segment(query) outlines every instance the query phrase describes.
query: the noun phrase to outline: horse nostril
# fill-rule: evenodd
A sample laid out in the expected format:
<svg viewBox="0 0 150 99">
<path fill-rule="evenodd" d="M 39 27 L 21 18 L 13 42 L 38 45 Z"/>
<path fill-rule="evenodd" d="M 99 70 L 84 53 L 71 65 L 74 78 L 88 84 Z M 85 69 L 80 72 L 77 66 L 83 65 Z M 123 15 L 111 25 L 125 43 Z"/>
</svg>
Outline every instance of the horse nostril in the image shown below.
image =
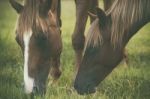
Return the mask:
<svg viewBox="0 0 150 99">
<path fill-rule="evenodd" d="M 38 86 L 34 86 L 36 87 L 33 87 L 32 94 L 35 95 L 43 96 L 46 92 L 46 90 L 45 89 Z"/>
<path fill-rule="evenodd" d="M 25 84 L 23 83 L 21 83 L 21 88 L 24 88 L 25 86 Z"/>
<path fill-rule="evenodd" d="M 25 92 L 25 84 L 23 83 L 21 83 L 21 91 L 24 92 Z"/>
<path fill-rule="evenodd" d="M 38 93 L 38 89 L 35 85 L 33 88 L 33 91 L 32 91 L 34 94 Z"/>
<path fill-rule="evenodd" d="M 74 86 L 75 89 L 77 90 L 79 87 L 77 83 L 75 83 Z"/>
</svg>

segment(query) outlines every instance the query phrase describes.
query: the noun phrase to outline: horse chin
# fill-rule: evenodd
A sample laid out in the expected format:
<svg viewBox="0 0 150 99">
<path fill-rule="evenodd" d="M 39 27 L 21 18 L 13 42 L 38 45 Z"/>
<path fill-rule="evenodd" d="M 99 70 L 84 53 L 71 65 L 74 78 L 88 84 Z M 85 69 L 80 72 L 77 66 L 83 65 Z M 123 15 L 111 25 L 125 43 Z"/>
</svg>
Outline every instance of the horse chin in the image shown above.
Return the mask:
<svg viewBox="0 0 150 99">
<path fill-rule="evenodd" d="M 74 87 L 78 94 L 83 95 L 92 94 L 96 92 L 96 88 L 97 86 L 93 83 L 89 83 L 83 82 L 82 81 L 82 85 L 81 82 L 80 82 L 76 80 L 74 84 Z"/>
</svg>

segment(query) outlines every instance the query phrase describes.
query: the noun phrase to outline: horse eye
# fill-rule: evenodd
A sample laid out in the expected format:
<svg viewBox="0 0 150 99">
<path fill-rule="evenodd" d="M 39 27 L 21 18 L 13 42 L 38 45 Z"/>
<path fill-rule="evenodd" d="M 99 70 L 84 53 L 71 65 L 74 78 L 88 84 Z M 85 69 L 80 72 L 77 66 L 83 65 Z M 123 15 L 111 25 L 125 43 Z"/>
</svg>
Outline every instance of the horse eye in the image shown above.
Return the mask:
<svg viewBox="0 0 150 99">
<path fill-rule="evenodd" d="M 40 30 L 36 30 L 36 32 L 34 29 L 33 34 L 30 40 L 31 40 L 31 44 L 32 44 L 37 47 L 40 48 L 45 48 L 43 47 L 47 46 L 48 41 L 48 37 L 41 31 Z"/>
<path fill-rule="evenodd" d="M 47 37 L 44 35 L 40 35 L 38 38 L 39 41 L 43 42 L 47 41 Z"/>
<path fill-rule="evenodd" d="M 47 37 L 45 36 L 41 36 L 41 40 L 44 40 L 42 41 L 47 40 Z"/>
<path fill-rule="evenodd" d="M 47 36 L 46 36 L 42 34 L 43 35 L 38 35 L 36 38 L 36 42 L 39 47 L 44 47 L 47 43 L 48 39 Z"/>
<path fill-rule="evenodd" d="M 43 41 L 47 40 L 47 37 L 42 33 L 40 33 L 34 36 L 37 41 Z"/>
</svg>

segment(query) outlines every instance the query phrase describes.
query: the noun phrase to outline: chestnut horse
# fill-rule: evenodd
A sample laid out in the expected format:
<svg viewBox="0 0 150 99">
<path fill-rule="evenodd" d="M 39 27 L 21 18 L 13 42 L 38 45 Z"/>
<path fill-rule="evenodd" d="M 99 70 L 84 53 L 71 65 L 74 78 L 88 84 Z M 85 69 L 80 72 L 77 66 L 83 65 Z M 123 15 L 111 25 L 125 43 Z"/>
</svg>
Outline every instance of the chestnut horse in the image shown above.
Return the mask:
<svg viewBox="0 0 150 99">
<path fill-rule="evenodd" d="M 123 50 L 129 41 L 137 32 L 140 29 L 146 24 L 150 21 L 150 10 L 149 12 L 150 4 L 150 0 L 115 0 L 111 7 L 107 10 L 106 14 L 102 9 L 97 8 L 97 18 L 92 24 L 89 30 L 86 41 L 85 46 L 85 50 L 84 55 L 75 80 L 74 86 L 78 93 L 83 94 L 95 93 L 95 89 L 99 84 L 99 83 L 105 79 L 112 71 L 121 61 L 123 58 Z"/>
<path fill-rule="evenodd" d="M 50 69 L 51 73 L 55 80 L 58 79 L 61 74 L 61 72 L 59 68 L 60 66 L 60 57 L 62 49 L 62 42 L 60 32 L 60 10 L 59 6 L 60 4 L 60 0 L 25 0 L 25 1 L 24 5 L 22 5 L 17 2 L 13 0 L 9 0 L 12 7 L 16 10 L 19 15 L 18 21 L 16 29 L 16 40 L 18 44 L 21 48 L 24 56 L 24 85 L 25 91 L 28 95 L 29 94 L 36 92 L 40 94 L 45 94 L 46 90 L 46 82 Z"/>
</svg>

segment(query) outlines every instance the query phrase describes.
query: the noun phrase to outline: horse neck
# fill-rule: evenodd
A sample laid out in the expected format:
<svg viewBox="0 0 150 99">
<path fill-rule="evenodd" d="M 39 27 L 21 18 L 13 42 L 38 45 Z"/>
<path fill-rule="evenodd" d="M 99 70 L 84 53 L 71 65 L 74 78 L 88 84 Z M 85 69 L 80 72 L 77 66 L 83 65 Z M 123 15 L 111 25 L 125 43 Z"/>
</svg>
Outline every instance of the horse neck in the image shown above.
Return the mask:
<svg viewBox="0 0 150 99">
<path fill-rule="evenodd" d="M 123 43 L 122 41 L 124 48 L 126 46 L 129 41 L 140 29 L 150 21 L 150 19 L 148 18 L 142 17 L 144 18 L 142 18 L 139 20 L 135 22 L 133 22 L 135 23 L 131 25 L 127 31 L 125 31 L 127 30 L 123 31 L 127 33 L 124 33 L 123 39 Z"/>
<path fill-rule="evenodd" d="M 115 1 L 111 7 L 107 12 L 107 15 L 111 15 L 112 30 L 111 37 L 111 41 L 114 46 L 122 46 L 122 42 L 124 46 L 125 46 L 131 37 L 143 26 L 149 21 L 150 15 L 149 9 L 150 5 L 150 0 L 115 0 Z M 124 40 L 126 41 L 123 41 Z"/>
</svg>

